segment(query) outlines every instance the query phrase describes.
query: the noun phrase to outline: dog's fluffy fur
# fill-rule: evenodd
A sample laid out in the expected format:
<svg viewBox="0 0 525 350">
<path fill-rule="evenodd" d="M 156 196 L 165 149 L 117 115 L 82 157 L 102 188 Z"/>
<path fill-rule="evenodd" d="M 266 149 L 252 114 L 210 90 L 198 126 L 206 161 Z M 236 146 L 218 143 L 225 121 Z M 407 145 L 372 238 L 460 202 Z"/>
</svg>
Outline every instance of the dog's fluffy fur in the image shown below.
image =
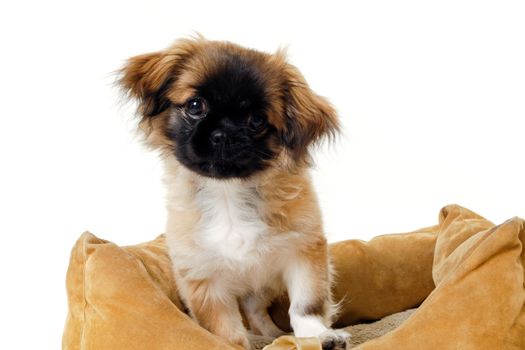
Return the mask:
<svg viewBox="0 0 525 350">
<path fill-rule="evenodd" d="M 275 297 L 288 293 L 291 305 L 289 311 L 292 327 L 296 336 L 319 336 L 327 348 L 344 347 L 346 334 L 330 330 L 334 307 L 331 299 L 329 262 L 318 203 L 309 178 L 310 146 L 326 136 L 332 136 L 339 130 L 335 111 L 327 101 L 313 92 L 297 69 L 285 61 L 284 53 L 268 54 L 240 47 L 230 43 L 197 38 L 180 40 L 165 50 L 131 58 L 123 68 L 120 83 L 127 93 L 139 102 L 140 128 L 145 132 L 147 144 L 160 151 L 165 165 L 165 180 L 168 192 L 167 242 L 180 294 L 194 319 L 210 331 L 232 342 L 250 348 L 239 308 L 239 301 L 254 333 L 276 336 L 282 333 L 267 314 L 267 308 Z"/>
</svg>

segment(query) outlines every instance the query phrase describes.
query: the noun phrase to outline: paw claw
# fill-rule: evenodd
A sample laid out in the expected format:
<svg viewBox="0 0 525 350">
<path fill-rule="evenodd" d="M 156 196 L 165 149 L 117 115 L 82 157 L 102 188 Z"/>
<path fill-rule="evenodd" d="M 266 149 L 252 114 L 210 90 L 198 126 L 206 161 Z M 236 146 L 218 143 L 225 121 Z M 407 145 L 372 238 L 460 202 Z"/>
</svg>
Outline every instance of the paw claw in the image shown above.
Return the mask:
<svg viewBox="0 0 525 350">
<path fill-rule="evenodd" d="M 348 341 L 350 338 L 350 334 L 345 331 L 341 330 L 328 330 L 320 335 L 319 337 L 321 344 L 323 350 L 346 350 L 348 347 Z"/>
</svg>

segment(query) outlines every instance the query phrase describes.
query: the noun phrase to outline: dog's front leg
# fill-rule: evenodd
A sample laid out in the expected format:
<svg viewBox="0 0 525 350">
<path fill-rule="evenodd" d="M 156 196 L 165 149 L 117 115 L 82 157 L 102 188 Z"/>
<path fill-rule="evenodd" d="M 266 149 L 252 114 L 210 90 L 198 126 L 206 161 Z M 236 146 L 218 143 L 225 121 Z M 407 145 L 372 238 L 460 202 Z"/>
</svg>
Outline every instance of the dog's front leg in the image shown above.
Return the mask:
<svg viewBox="0 0 525 350">
<path fill-rule="evenodd" d="M 284 277 L 290 301 L 289 317 L 296 337 L 319 337 L 323 350 L 330 349 L 346 349 L 349 334 L 343 331 L 334 330 L 330 329 L 333 314 L 335 309 L 331 301 L 329 268 L 326 243 L 324 242 L 317 245 L 309 251 L 298 254 L 288 262 Z"/>
<path fill-rule="evenodd" d="M 242 318 L 236 297 L 217 287 L 206 280 L 199 280 L 197 281 L 186 281 L 182 284 L 187 305 L 190 310 L 192 317 L 202 326 L 214 334 L 227 340 L 232 343 L 240 345 L 247 349 L 251 349 L 246 330 L 242 322 Z"/>
</svg>

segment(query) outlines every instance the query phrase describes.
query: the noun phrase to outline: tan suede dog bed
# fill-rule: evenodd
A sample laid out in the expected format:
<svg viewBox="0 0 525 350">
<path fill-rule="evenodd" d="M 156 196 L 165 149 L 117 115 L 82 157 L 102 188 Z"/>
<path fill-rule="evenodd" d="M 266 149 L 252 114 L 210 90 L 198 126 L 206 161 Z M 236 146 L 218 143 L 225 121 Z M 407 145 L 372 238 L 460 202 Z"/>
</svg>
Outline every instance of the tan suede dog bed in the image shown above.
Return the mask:
<svg viewBox="0 0 525 350">
<path fill-rule="evenodd" d="M 441 209 L 438 225 L 408 233 L 380 236 L 368 242 L 352 240 L 332 244 L 331 251 L 337 272 L 337 282 L 333 290 L 337 300 L 343 300 L 341 313 L 335 327 L 347 327 L 353 335 L 352 342 L 360 349 L 525 349 L 525 222 L 517 217 L 497 226 L 465 208 L 453 205 Z M 63 337 L 63 349 L 101 350 L 190 349 L 238 349 L 202 328 L 188 317 L 178 296 L 162 236 L 153 241 L 129 247 L 121 247 L 85 232 L 73 248 L 67 278 L 69 310 Z M 286 335 L 267 346 L 266 350 L 321 349 L 315 339 L 297 339 Z M 283 328 L 287 327 L 286 304 L 276 303 L 271 310 L 276 323 Z M 260 348 L 272 340 L 253 336 L 253 347 Z"/>
</svg>

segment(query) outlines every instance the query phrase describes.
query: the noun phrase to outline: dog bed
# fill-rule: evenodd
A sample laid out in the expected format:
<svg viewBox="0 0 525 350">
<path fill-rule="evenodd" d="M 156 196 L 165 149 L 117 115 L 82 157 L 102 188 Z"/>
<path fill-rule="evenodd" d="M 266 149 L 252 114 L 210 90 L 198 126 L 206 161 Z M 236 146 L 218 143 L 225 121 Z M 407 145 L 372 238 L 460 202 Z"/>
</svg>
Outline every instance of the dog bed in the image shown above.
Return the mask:
<svg viewBox="0 0 525 350">
<path fill-rule="evenodd" d="M 370 241 L 350 240 L 332 244 L 330 249 L 337 275 L 333 290 L 336 300 L 341 301 L 341 310 L 335 328 L 347 327 L 352 334 L 352 345 L 359 349 L 525 349 L 525 221 L 515 217 L 498 226 L 469 210 L 454 204 L 441 209 L 438 225 L 408 233 L 379 236 Z M 72 251 L 66 282 L 69 308 L 62 343 L 64 350 L 203 349 L 239 349 L 202 328 L 189 317 L 179 298 L 162 235 L 151 242 L 125 247 L 120 247 L 86 232 L 78 240 Z M 321 349 L 315 338 L 297 339 L 291 336 L 284 336 L 276 340 L 252 336 L 253 348 L 269 350 Z M 276 323 L 283 329 L 289 329 L 285 300 L 274 303 L 270 310 Z"/>
</svg>

